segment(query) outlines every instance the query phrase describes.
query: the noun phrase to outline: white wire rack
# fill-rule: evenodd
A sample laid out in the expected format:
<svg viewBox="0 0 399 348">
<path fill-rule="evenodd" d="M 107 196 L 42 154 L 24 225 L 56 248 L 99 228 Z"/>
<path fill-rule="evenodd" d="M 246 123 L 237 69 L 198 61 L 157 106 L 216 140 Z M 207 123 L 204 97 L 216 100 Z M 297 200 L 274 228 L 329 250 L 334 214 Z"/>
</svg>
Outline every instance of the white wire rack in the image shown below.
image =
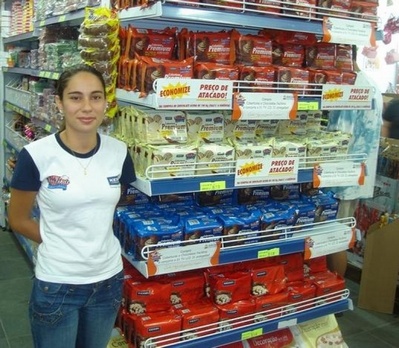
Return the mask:
<svg viewBox="0 0 399 348">
<path fill-rule="evenodd" d="M 237 235 L 214 237 L 204 237 L 198 240 L 189 240 L 170 242 L 144 246 L 141 250 L 141 258 L 146 262 L 152 253 L 161 248 L 182 247 L 192 245 L 196 243 L 213 243 L 216 241 L 221 241 L 221 252 L 235 249 L 244 251 L 247 246 L 255 246 L 264 248 L 277 242 L 282 243 L 287 241 L 302 240 L 309 236 L 314 237 L 324 235 L 333 235 L 344 230 L 351 231 L 356 225 L 356 220 L 352 217 L 295 226 L 286 226 L 268 230 L 250 231 L 241 231 Z"/>
<path fill-rule="evenodd" d="M 28 91 L 23 90 L 19 88 L 19 85 L 15 82 L 17 81 L 12 81 L 7 85 L 5 87 L 5 98 L 4 96 L 5 101 L 8 101 L 14 105 L 15 105 L 27 111 L 30 111 L 30 103 L 31 93 Z"/>
<path fill-rule="evenodd" d="M 236 160 L 232 160 L 228 161 L 200 162 L 194 164 L 182 164 L 161 164 L 151 165 L 146 168 L 144 175 L 144 179 L 153 181 L 155 180 L 170 179 L 174 177 L 182 178 L 186 177 L 193 178 L 209 177 L 223 175 L 234 175 L 236 170 Z M 357 162 L 364 162 L 367 158 L 367 154 L 363 153 L 358 154 L 337 154 L 333 156 L 312 156 L 299 158 L 298 170 L 312 168 L 315 164 L 332 163 L 338 164 L 346 161 Z M 191 175 L 178 174 L 173 176 L 169 173 L 176 173 L 180 171 L 182 173 L 187 172 Z"/>
<path fill-rule="evenodd" d="M 6 125 L 5 130 L 5 139 L 15 150 L 20 151 L 23 147 L 29 143 L 29 141 L 20 134 L 16 132 L 13 128 L 14 120 L 12 120 Z"/>
<path fill-rule="evenodd" d="M 184 347 L 184 341 L 191 340 L 197 340 L 200 346 L 200 340 L 206 337 L 211 337 L 219 334 L 223 332 L 237 328 L 248 328 L 256 324 L 262 325 L 277 319 L 282 320 L 295 314 L 296 315 L 309 313 L 316 307 L 320 308 L 348 299 L 350 294 L 348 289 L 338 291 L 325 295 L 275 308 L 228 320 L 198 327 L 193 330 L 185 330 L 150 338 L 141 343 L 140 348 L 159 348 L 173 346 L 179 346 Z"/>
</svg>

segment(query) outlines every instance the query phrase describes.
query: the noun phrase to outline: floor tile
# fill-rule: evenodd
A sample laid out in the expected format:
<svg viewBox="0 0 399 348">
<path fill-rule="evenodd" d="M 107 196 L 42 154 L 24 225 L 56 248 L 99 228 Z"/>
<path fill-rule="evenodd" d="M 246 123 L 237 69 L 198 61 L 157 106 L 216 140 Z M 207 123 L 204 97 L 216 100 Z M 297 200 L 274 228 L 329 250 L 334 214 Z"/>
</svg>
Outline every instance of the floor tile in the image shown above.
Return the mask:
<svg viewBox="0 0 399 348">
<path fill-rule="evenodd" d="M 1 309 L 14 306 L 16 304 L 22 304 L 27 305 L 29 300 L 30 295 L 30 291 L 32 284 L 32 279 L 29 277 L 20 278 L 8 279 L 0 281 L 0 295 L 1 293 L 0 302 L 0 317 L 1 315 Z"/>
<path fill-rule="evenodd" d="M 398 347 L 399 345 L 399 321 L 393 323 L 391 323 L 384 326 L 380 328 L 372 330 L 369 331 L 370 334 L 376 337 L 382 341 L 386 342 L 394 346 Z"/>
<path fill-rule="evenodd" d="M 366 332 L 361 332 L 356 335 L 351 336 L 349 337 L 345 337 L 344 335 L 344 340 L 348 346 L 350 348 L 391 348 L 396 347 L 380 340 L 374 336 Z"/>
<path fill-rule="evenodd" d="M 11 339 L 10 340 L 10 348 L 33 348 L 33 344 L 31 336 L 30 335 L 28 336 L 22 336 Z"/>
<path fill-rule="evenodd" d="M 0 263 L 0 281 L 2 280 L 20 278 L 32 277 L 33 273 L 33 269 L 28 265 L 28 261 L 21 257 L 17 258 L 2 259 Z"/>
<path fill-rule="evenodd" d="M 9 340 L 22 336 L 26 336 L 30 335 L 30 326 L 28 316 L 28 307 L 26 303 L 24 304 L 14 304 L 14 306 L 6 308 L 6 307 L 1 308 L 1 318 L 6 335 Z"/>
</svg>

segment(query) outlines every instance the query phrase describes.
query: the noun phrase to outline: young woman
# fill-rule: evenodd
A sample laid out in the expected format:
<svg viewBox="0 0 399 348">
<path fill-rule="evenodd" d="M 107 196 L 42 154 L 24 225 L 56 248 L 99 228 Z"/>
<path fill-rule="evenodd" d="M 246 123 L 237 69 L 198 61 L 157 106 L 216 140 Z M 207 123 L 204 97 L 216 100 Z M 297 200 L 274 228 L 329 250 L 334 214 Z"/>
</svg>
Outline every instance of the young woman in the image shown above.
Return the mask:
<svg viewBox="0 0 399 348">
<path fill-rule="evenodd" d="M 84 64 L 62 73 L 58 81 L 56 101 L 58 108 L 64 116 L 65 128 L 61 131 L 31 143 L 20 152 L 11 184 L 11 197 L 8 212 L 9 226 L 15 231 L 39 243 L 35 275 L 29 309 L 32 333 L 35 348 L 102 348 L 107 346 L 121 300 L 123 275 L 120 245 L 113 233 L 112 224 L 115 207 L 120 198 L 122 187 L 135 181 L 134 166 L 124 143 L 109 136 L 100 135 L 97 131 L 104 118 L 106 107 L 105 83 L 100 72 Z M 32 209 L 37 202 L 40 212 L 39 222 L 31 218 Z"/>
</svg>

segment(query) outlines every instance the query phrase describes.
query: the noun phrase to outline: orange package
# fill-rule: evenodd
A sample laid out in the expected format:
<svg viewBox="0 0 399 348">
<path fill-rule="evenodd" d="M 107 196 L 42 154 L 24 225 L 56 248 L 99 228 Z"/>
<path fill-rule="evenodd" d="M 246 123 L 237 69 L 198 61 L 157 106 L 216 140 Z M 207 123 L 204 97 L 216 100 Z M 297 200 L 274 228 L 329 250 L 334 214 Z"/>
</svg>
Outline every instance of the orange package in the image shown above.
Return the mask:
<svg viewBox="0 0 399 348">
<path fill-rule="evenodd" d="M 353 62 L 352 47 L 351 45 L 340 44 L 336 46 L 336 50 L 335 67 L 341 71 L 350 72 L 352 72 L 354 68 Z"/>
<path fill-rule="evenodd" d="M 234 31 L 232 36 L 234 40 L 235 50 L 236 57 L 235 64 L 239 65 L 260 66 L 270 66 L 272 63 L 272 41 L 264 35 L 244 35 Z"/>
<path fill-rule="evenodd" d="M 277 66 L 276 69 L 276 78 L 278 83 L 277 86 L 279 92 L 285 93 L 289 93 L 289 89 L 296 89 L 294 90 L 304 89 L 308 88 L 309 78 L 309 71 L 305 69 Z"/>
<path fill-rule="evenodd" d="M 241 66 L 240 71 L 239 80 L 246 82 L 241 85 L 242 89 L 241 92 L 274 92 L 273 84 L 275 81 L 276 70 L 274 66 L 263 67 L 245 66 Z"/>
<path fill-rule="evenodd" d="M 213 63 L 196 63 L 194 67 L 194 78 L 199 79 L 207 79 L 230 80 L 238 80 L 239 76 L 239 67 L 230 65 L 225 65 Z"/>
<path fill-rule="evenodd" d="M 336 45 L 331 43 L 317 43 L 316 45 L 308 46 L 306 48 L 305 65 L 310 68 L 321 69 L 328 70 L 335 69 L 336 49 Z"/>
<path fill-rule="evenodd" d="M 218 32 L 191 32 L 187 34 L 186 49 L 186 57 L 194 57 L 196 62 L 209 62 L 228 65 L 232 65 L 234 62 L 234 44 L 232 38 L 232 31 L 222 31 Z"/>
</svg>

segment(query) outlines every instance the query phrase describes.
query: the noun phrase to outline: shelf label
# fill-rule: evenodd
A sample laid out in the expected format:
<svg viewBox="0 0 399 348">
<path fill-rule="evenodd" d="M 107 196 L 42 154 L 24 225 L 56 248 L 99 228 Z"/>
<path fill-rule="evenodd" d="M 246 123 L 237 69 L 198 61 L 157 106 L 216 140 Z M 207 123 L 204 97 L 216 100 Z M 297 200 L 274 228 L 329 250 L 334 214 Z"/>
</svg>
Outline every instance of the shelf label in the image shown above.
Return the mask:
<svg viewBox="0 0 399 348">
<path fill-rule="evenodd" d="M 341 228 L 337 228 L 329 233 L 316 234 L 305 238 L 305 242 L 304 259 L 306 260 L 342 251 L 353 248 L 356 238 L 354 229 L 342 224 Z"/>
<path fill-rule="evenodd" d="M 60 17 L 59 15 L 58 22 L 62 22 L 66 21 L 66 15 L 61 15 Z"/>
<path fill-rule="evenodd" d="M 232 120 L 267 119 L 295 119 L 298 106 L 298 99 L 296 93 L 244 93 L 236 92 L 234 94 Z"/>
<path fill-rule="evenodd" d="M 309 111 L 307 110 L 315 111 L 320 109 L 320 106 L 318 101 L 311 101 L 307 102 L 303 101 L 299 101 L 298 104 L 298 110 L 301 111 Z"/>
<path fill-rule="evenodd" d="M 274 248 L 272 249 L 264 250 L 260 250 L 258 253 L 258 259 L 270 257 L 279 256 L 280 254 L 280 248 Z"/>
<path fill-rule="evenodd" d="M 372 98 L 374 91 L 370 86 L 339 85 L 325 84 L 327 85 L 323 85 L 322 91 L 321 108 L 322 110 L 337 109 L 372 109 Z"/>
<path fill-rule="evenodd" d="M 250 331 L 243 332 L 241 336 L 241 341 L 247 340 L 249 339 L 263 335 L 263 330 L 262 328 L 258 328 Z"/>
<path fill-rule="evenodd" d="M 156 80 L 157 107 L 160 109 L 196 109 L 231 110 L 232 106 L 232 96 L 233 82 L 225 80 L 206 80 L 161 78 Z"/>
<path fill-rule="evenodd" d="M 218 265 L 219 264 L 220 242 L 207 242 L 201 243 L 199 239 L 198 244 L 196 244 L 183 246 L 179 247 L 161 248 L 150 253 L 150 256 L 148 260 L 148 275 L 151 276 L 159 274 L 164 274 L 174 272 L 178 269 L 182 271 L 201 268 Z"/>
<path fill-rule="evenodd" d="M 200 190 L 201 192 L 205 191 L 209 191 L 222 190 L 226 189 L 226 182 L 224 181 L 215 181 L 213 182 L 204 182 L 200 183 Z"/>
<path fill-rule="evenodd" d="M 51 130 L 52 128 L 50 124 L 46 124 L 44 128 L 47 132 L 51 132 Z"/>
<path fill-rule="evenodd" d="M 272 185 L 292 183 L 296 183 L 298 180 L 298 168 L 299 158 L 292 157 L 288 158 L 284 157 L 285 158 L 265 158 L 243 159 L 238 159 L 236 165 L 235 186 L 240 187 L 244 186 L 265 185 Z"/>
<path fill-rule="evenodd" d="M 353 45 L 358 46 L 376 46 L 375 28 L 373 23 L 340 18 L 324 17 L 323 20 L 323 42 L 327 42 Z"/>
<path fill-rule="evenodd" d="M 343 161 L 338 163 L 331 163 L 315 164 L 313 171 L 313 185 L 315 188 L 330 187 L 340 187 L 353 186 L 364 185 L 366 168 L 366 164 L 362 162 Z"/>
</svg>

